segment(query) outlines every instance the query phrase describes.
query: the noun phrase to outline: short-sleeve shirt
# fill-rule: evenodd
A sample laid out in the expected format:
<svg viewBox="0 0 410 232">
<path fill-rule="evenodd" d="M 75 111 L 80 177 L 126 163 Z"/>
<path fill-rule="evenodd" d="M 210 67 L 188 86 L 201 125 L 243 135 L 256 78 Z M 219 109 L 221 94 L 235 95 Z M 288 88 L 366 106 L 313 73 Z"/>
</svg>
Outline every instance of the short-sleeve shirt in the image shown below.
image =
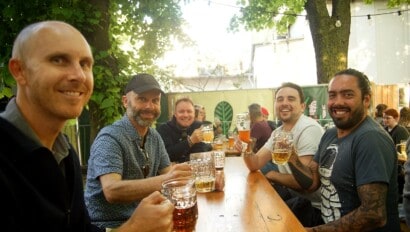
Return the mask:
<svg viewBox="0 0 410 232">
<path fill-rule="evenodd" d="M 140 201 L 129 203 L 110 203 L 106 201 L 103 193 L 99 176 L 110 173 L 117 173 L 121 175 L 123 180 L 144 179 L 144 174 L 142 168 L 146 163 L 146 159 L 139 145 L 142 139 L 132 125 L 127 116 L 123 116 L 122 119 L 109 126 L 105 127 L 100 131 L 91 147 L 90 157 L 88 163 L 88 168 L 85 195 L 85 199 L 92 223 L 104 228 L 106 227 L 113 228 L 117 227 L 128 219 L 132 214 Z M 170 161 L 161 137 L 155 129 L 149 128 L 143 149 L 148 153 L 149 165 L 149 173 L 147 177 L 152 177 L 158 175 L 158 172 L 170 165 Z"/>
<path fill-rule="evenodd" d="M 316 153 L 321 138 L 325 130 L 320 126 L 320 124 L 313 119 L 305 115 L 301 115 L 293 128 L 292 128 L 291 132 L 293 136 L 294 143 L 298 154 L 298 156 L 313 155 Z M 278 166 L 280 172 L 283 173 L 292 174 L 291 170 L 287 164 Z M 272 133 L 270 139 L 269 138 L 264 147 L 272 151 L 274 133 Z M 279 127 L 274 131 L 283 130 L 283 125 Z"/>
<path fill-rule="evenodd" d="M 375 231 L 400 231 L 399 227 L 397 183 L 397 157 L 394 145 L 389 135 L 371 118 L 367 117 L 358 128 L 348 135 L 342 138 L 337 138 L 337 128 L 328 129 L 323 136 L 317 153 L 313 159 L 319 164 L 319 168 L 321 183 L 321 188 L 322 203 L 321 210 L 323 219 L 326 223 L 337 220 L 360 206 L 360 199 L 356 188 L 362 185 L 373 183 L 384 183 L 388 184 L 388 189 L 386 206 L 388 219 L 386 226 Z"/>
<path fill-rule="evenodd" d="M 317 121 L 305 115 L 301 115 L 295 125 L 291 131 L 296 149 L 299 156 L 314 155 L 317 151 L 320 140 L 324 132 L 324 130 Z M 313 193 L 308 194 L 306 193 L 302 194 L 289 188 L 290 192 L 294 195 L 302 196 L 311 200 L 313 206 L 320 209 L 320 191 L 318 190 Z M 278 165 L 278 169 L 280 173 L 289 174 L 293 174 L 288 164 L 283 165 Z M 274 133 L 272 133 L 270 140 L 269 138 L 264 147 L 272 151 L 273 141 L 273 137 Z M 274 130 L 283 130 L 283 125 Z"/>
</svg>

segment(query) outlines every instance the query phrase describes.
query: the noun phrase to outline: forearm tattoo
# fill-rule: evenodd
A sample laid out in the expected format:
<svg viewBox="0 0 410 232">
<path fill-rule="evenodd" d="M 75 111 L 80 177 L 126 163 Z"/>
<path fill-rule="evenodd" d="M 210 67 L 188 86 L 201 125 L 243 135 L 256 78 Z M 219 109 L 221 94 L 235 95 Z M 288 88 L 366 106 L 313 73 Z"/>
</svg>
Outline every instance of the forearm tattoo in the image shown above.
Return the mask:
<svg viewBox="0 0 410 232">
<path fill-rule="evenodd" d="M 385 225 L 387 219 L 386 208 L 386 202 L 387 192 L 388 186 L 383 183 L 374 183 L 370 184 L 367 184 L 357 187 L 358 194 L 361 201 L 361 205 L 357 208 L 346 215 L 335 221 L 313 228 L 313 231 L 372 231 L 376 229 Z"/>
</svg>

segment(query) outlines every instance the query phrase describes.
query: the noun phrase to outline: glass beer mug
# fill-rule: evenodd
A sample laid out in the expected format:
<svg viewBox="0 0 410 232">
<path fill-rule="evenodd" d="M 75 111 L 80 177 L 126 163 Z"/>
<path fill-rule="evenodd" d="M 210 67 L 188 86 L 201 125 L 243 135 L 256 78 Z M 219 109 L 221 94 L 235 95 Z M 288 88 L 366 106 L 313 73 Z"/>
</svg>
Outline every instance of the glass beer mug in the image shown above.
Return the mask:
<svg viewBox="0 0 410 232">
<path fill-rule="evenodd" d="M 276 130 L 274 132 L 273 138 L 272 155 L 272 159 L 273 163 L 280 165 L 283 165 L 287 163 L 291 155 L 293 148 L 293 136 L 291 132 L 288 132 Z"/>
<path fill-rule="evenodd" d="M 236 115 L 236 125 L 238 132 L 238 137 L 241 141 L 246 143 L 248 144 L 247 149 L 248 153 L 250 150 L 250 145 L 251 141 L 250 134 L 250 119 L 248 113 L 241 113 Z"/>
<path fill-rule="evenodd" d="M 206 143 L 212 143 L 214 139 L 214 135 L 213 126 L 212 124 L 207 124 L 202 127 L 203 138 L 203 142 Z"/>
<path fill-rule="evenodd" d="M 190 153 L 190 159 L 189 163 L 192 169 L 195 181 L 196 192 L 202 193 L 211 192 L 215 190 L 215 166 L 214 161 L 213 152 L 201 152 L 197 153 Z"/>
<path fill-rule="evenodd" d="M 194 184 L 195 180 L 191 178 L 177 178 L 175 179 L 171 179 L 162 183 L 162 187 L 161 191 L 164 196 L 173 203 L 175 207 L 173 213 L 173 232 L 188 232 L 195 231 L 195 228 L 198 216 L 198 211 L 196 190 Z"/>
<path fill-rule="evenodd" d="M 396 149 L 398 153 L 398 155 L 402 157 L 402 158 L 406 158 L 407 159 L 406 143 L 408 141 L 404 140 L 401 140 L 400 144 L 398 144 L 396 145 Z"/>
</svg>

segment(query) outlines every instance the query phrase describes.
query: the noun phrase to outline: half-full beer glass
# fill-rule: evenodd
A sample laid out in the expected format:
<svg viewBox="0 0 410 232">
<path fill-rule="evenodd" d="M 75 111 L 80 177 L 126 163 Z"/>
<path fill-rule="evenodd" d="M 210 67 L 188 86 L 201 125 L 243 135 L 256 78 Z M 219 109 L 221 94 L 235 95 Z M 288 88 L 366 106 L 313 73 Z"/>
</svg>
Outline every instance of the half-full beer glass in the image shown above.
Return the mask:
<svg viewBox="0 0 410 232">
<path fill-rule="evenodd" d="M 275 164 L 282 165 L 286 164 L 288 162 L 289 158 L 291 155 L 293 147 L 293 136 L 291 132 L 279 131 L 275 131 L 273 137 L 273 145 L 272 160 Z"/>
<path fill-rule="evenodd" d="M 190 178 L 176 178 L 163 182 L 161 191 L 163 195 L 173 203 L 175 207 L 173 213 L 173 232 L 190 232 L 195 231 L 195 228 L 198 216 L 198 211 L 196 191 L 194 184 L 196 182 Z"/>
</svg>

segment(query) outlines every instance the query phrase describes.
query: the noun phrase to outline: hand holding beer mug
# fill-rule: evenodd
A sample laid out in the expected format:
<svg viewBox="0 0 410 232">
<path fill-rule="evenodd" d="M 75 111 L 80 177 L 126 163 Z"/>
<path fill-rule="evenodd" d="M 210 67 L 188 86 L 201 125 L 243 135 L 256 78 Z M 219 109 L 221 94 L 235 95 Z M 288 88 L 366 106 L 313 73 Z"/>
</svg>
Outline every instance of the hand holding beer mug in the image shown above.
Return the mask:
<svg viewBox="0 0 410 232">
<path fill-rule="evenodd" d="M 273 163 L 280 165 L 283 165 L 287 163 L 292 153 L 293 147 L 293 136 L 291 132 L 280 131 L 276 131 L 274 132 L 273 141 L 273 146 L 272 159 Z"/>
<path fill-rule="evenodd" d="M 238 130 L 238 137 L 242 142 L 247 143 L 247 147 L 246 151 L 249 152 L 251 151 L 251 147 L 250 145 L 251 141 L 250 134 L 250 119 L 248 113 L 242 113 L 236 115 L 236 126 Z"/>
<path fill-rule="evenodd" d="M 161 192 L 174 205 L 173 218 L 173 232 L 189 232 L 195 231 L 195 228 L 198 216 L 198 212 L 196 190 L 194 186 L 194 180 L 190 178 L 177 178 L 175 179 L 171 179 L 162 183 L 162 188 Z"/>
<path fill-rule="evenodd" d="M 205 124 L 207 125 L 203 125 L 202 129 L 203 135 L 203 142 L 208 143 L 212 143 L 214 139 L 214 135 L 213 126 L 212 124 Z"/>
</svg>

